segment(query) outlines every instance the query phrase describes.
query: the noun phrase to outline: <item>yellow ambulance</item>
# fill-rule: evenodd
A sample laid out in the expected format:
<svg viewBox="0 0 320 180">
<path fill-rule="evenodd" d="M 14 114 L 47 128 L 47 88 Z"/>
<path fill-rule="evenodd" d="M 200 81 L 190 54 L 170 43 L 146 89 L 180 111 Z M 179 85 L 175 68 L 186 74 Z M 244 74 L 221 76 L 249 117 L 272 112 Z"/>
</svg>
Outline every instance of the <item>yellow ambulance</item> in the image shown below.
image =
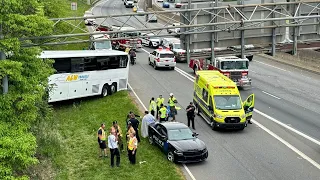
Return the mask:
<svg viewBox="0 0 320 180">
<path fill-rule="evenodd" d="M 251 120 L 252 113 L 254 106 L 254 94 L 252 94 L 248 97 L 246 101 L 242 102 L 240 94 L 236 84 L 231 80 L 227 77 L 217 71 L 211 70 L 203 70 L 197 72 L 196 76 L 196 80 L 194 82 L 194 94 L 193 101 L 197 111 L 198 115 L 202 116 L 212 128 L 214 131 L 218 128 L 233 129 L 239 129 L 243 130 L 247 125 L 247 121 L 249 117 Z M 245 109 L 249 109 L 246 113 Z M 247 107 L 244 108 L 245 103 Z"/>
</svg>

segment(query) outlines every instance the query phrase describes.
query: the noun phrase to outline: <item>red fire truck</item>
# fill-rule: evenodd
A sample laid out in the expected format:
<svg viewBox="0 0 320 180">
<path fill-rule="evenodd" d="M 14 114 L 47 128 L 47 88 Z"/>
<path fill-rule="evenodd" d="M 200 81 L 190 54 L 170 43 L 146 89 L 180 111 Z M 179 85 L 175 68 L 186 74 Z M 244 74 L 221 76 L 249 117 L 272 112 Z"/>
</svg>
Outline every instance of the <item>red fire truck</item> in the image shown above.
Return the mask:
<svg viewBox="0 0 320 180">
<path fill-rule="evenodd" d="M 138 38 L 136 37 L 140 35 L 140 33 L 136 31 L 136 29 L 132 27 L 128 27 L 112 26 L 101 25 L 97 27 L 96 26 L 96 31 L 115 31 L 128 30 L 132 30 L 132 32 L 128 32 L 116 33 L 112 34 L 111 38 L 123 38 L 125 39 L 113 40 L 112 41 L 112 48 L 118 50 L 125 50 L 127 47 L 134 50 L 138 50 L 138 49 L 142 48 L 142 41 Z"/>
<path fill-rule="evenodd" d="M 123 39 L 117 40 L 113 40 L 112 43 L 112 47 L 113 45 L 114 49 L 121 50 L 125 50 L 127 47 L 134 50 L 137 50 L 142 48 L 142 41 L 138 38 L 137 38 L 140 34 L 141 33 L 137 32 L 135 28 L 131 27 L 126 27 L 112 26 L 112 30 L 115 31 L 128 30 L 132 30 L 132 32 L 127 32 L 117 33 L 113 34 L 112 38 L 125 38 Z"/>
<path fill-rule="evenodd" d="M 226 56 L 224 57 L 219 57 L 215 58 L 215 61 L 211 64 L 209 59 L 207 58 L 203 58 L 191 59 L 189 65 L 189 67 L 193 69 L 195 74 L 197 70 L 217 70 L 235 82 L 237 86 L 242 87 L 250 87 L 251 85 L 251 78 L 248 77 L 249 68 L 249 62 L 248 58 L 242 59 L 236 56 Z"/>
</svg>

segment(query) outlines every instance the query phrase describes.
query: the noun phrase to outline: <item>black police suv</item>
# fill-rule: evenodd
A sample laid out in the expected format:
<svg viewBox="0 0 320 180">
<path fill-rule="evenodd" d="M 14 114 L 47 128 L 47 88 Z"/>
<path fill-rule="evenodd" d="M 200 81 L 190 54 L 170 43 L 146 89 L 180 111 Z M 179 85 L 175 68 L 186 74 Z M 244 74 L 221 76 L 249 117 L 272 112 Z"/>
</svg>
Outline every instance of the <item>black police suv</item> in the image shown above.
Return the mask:
<svg viewBox="0 0 320 180">
<path fill-rule="evenodd" d="M 185 163 L 200 162 L 206 160 L 208 156 L 208 152 L 206 146 L 204 142 L 197 138 L 198 133 L 193 133 L 185 124 L 177 122 L 164 122 L 162 123 L 158 123 L 149 125 L 148 130 L 149 140 L 150 144 L 154 144 L 161 148 L 162 151 L 167 155 L 167 159 L 172 162 L 179 163 Z"/>
</svg>

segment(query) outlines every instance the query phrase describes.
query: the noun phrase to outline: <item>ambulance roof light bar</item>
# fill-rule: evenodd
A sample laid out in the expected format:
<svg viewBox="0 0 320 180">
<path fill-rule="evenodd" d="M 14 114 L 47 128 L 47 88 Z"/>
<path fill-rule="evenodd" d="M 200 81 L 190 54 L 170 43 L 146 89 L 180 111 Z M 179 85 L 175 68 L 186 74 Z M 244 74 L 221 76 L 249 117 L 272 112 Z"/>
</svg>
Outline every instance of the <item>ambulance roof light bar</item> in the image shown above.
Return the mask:
<svg viewBox="0 0 320 180">
<path fill-rule="evenodd" d="M 214 89 L 235 89 L 235 87 L 233 86 L 214 86 Z"/>
</svg>

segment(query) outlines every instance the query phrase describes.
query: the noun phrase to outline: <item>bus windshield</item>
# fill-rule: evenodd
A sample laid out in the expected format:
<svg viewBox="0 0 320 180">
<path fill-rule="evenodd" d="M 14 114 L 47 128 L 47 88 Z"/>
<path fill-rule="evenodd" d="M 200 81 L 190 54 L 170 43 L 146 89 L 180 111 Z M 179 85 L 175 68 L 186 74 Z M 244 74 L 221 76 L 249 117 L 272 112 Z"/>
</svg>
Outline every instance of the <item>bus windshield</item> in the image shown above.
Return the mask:
<svg viewBox="0 0 320 180">
<path fill-rule="evenodd" d="M 248 65 L 249 65 L 248 61 L 222 61 L 221 64 L 221 69 L 223 70 L 238 69 L 248 69 Z"/>
<path fill-rule="evenodd" d="M 218 95 L 214 96 L 215 105 L 216 109 L 223 110 L 234 110 L 241 109 L 242 107 L 241 103 L 241 99 L 240 99 L 239 95 Z"/>
<path fill-rule="evenodd" d="M 111 41 L 109 40 L 105 40 L 107 41 L 102 41 L 96 42 L 96 46 L 95 49 L 108 49 L 112 50 L 112 48 Z"/>
</svg>

